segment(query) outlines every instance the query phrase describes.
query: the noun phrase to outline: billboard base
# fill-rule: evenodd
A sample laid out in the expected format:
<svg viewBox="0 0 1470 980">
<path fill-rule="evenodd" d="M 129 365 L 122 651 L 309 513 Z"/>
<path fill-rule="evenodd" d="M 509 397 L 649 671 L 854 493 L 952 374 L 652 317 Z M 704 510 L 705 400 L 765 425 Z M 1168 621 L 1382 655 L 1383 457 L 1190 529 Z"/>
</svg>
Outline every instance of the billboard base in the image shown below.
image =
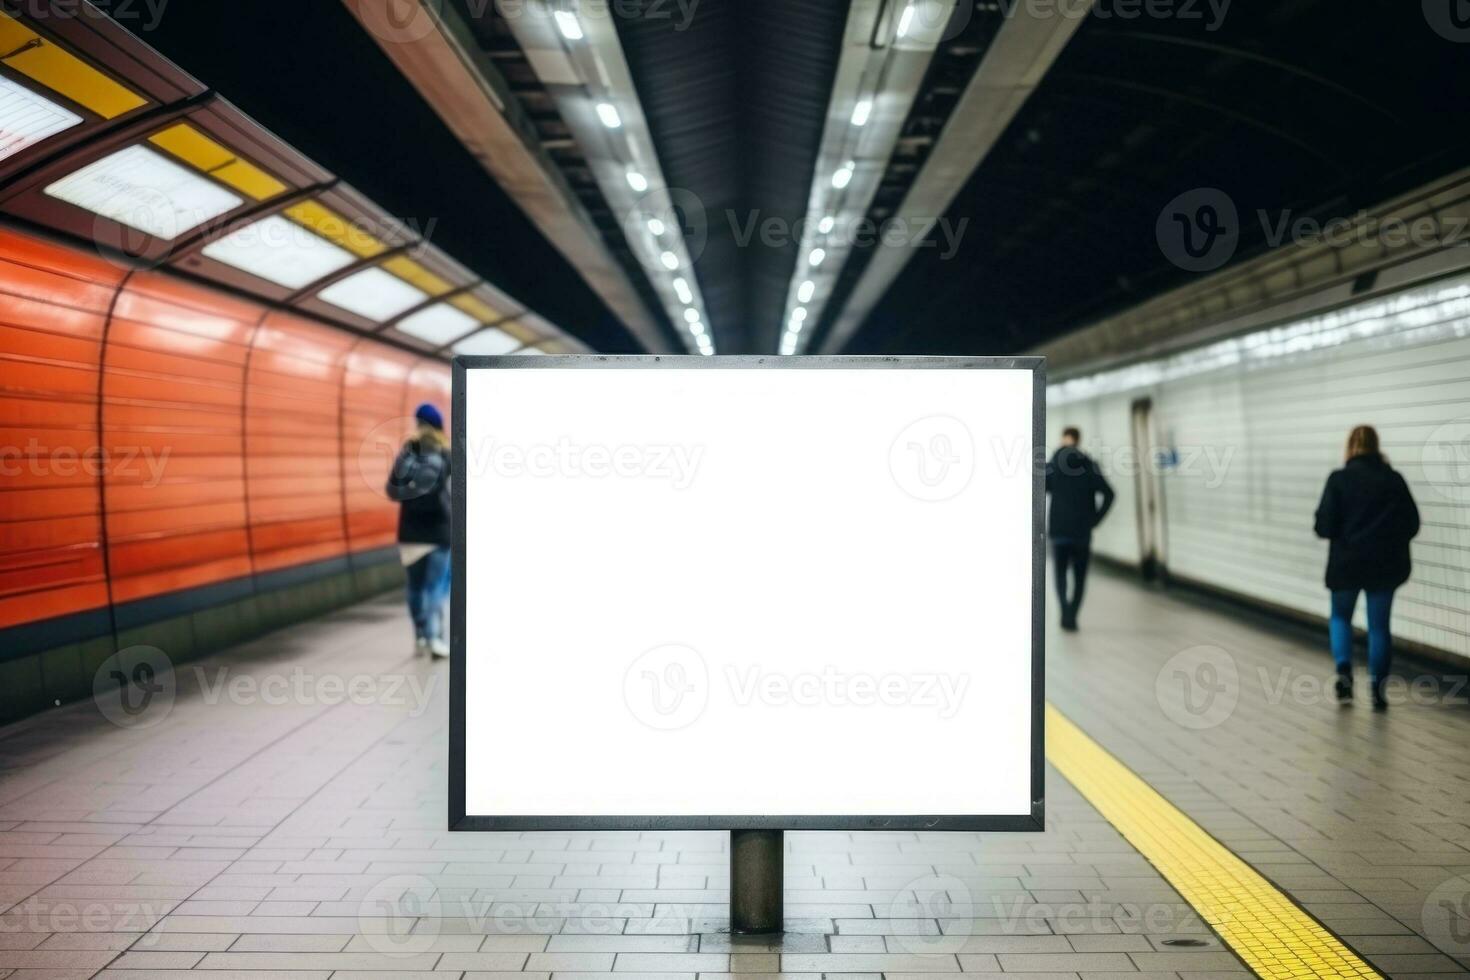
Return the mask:
<svg viewBox="0 0 1470 980">
<path fill-rule="evenodd" d="M 730 919 L 732 933 L 744 935 L 772 934 L 783 931 L 784 915 L 783 889 L 784 869 L 784 831 L 758 830 L 731 830 L 730 849 Z"/>
</svg>

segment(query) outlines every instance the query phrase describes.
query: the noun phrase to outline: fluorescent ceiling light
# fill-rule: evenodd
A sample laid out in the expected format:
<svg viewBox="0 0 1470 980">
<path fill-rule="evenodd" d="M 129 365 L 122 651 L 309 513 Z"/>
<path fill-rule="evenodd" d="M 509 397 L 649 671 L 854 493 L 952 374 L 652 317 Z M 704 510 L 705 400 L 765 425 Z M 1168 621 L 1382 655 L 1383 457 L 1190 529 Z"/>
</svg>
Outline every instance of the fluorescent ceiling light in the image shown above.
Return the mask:
<svg viewBox="0 0 1470 980">
<path fill-rule="evenodd" d="M 791 321 L 795 324 L 799 324 L 805 321 L 808 315 L 808 312 L 805 307 L 796 307 L 791 314 Z"/>
<path fill-rule="evenodd" d="M 697 338 L 704 338 L 706 333 L 706 329 L 702 323 L 696 322 L 689 325 L 689 331 Z"/>
<path fill-rule="evenodd" d="M 445 303 L 439 303 L 407 318 L 395 325 L 397 331 L 438 346 L 443 346 L 463 337 L 480 326 L 480 321 Z"/>
<path fill-rule="evenodd" d="M 610 129 L 619 129 L 622 125 L 622 121 L 619 113 L 616 107 L 609 103 L 599 103 L 596 108 L 599 118 L 606 127 Z"/>
<path fill-rule="evenodd" d="M 641 193 L 647 190 L 649 186 L 647 179 L 639 172 L 635 170 L 628 170 L 626 176 L 627 182 L 634 191 Z"/>
<path fill-rule="evenodd" d="M 665 222 L 657 218 L 653 218 L 648 221 L 647 226 L 651 234 L 657 237 L 663 235 L 666 230 Z"/>
<path fill-rule="evenodd" d="M 508 354 L 523 346 L 521 341 L 499 329 L 491 327 L 468 337 L 455 344 L 453 349 L 457 354 L 490 356 Z M 524 353 L 533 353 L 529 350 Z"/>
<path fill-rule="evenodd" d="M 827 253 L 823 248 L 816 248 L 809 254 L 809 264 L 813 267 L 818 267 L 824 262 Z"/>
<path fill-rule="evenodd" d="M 430 295 L 379 268 L 373 266 L 330 285 L 318 293 L 319 299 L 377 323 L 391 319 L 427 301 Z"/>
<path fill-rule="evenodd" d="M 80 124 L 82 120 L 79 115 L 0 75 L 0 160 L 4 160 L 50 137 Z"/>
<path fill-rule="evenodd" d="M 916 12 L 916 2 L 910 2 L 901 15 L 897 29 L 897 37 L 902 38 L 906 36 L 912 28 Z"/>
<path fill-rule="evenodd" d="M 530 347 L 514 352 L 518 356 L 545 356 L 546 352 L 537 348 Z"/>
<path fill-rule="evenodd" d="M 564 10 L 556 10 L 553 15 L 556 23 L 562 34 L 566 39 L 575 41 L 580 40 L 585 36 L 578 19 L 574 13 Z"/>
<path fill-rule="evenodd" d="M 181 166 L 143 145 L 130 145 L 48 185 L 45 194 L 165 241 L 174 238 L 240 206 L 243 200 L 196 173 Z"/>
<path fill-rule="evenodd" d="M 852 125 L 856 127 L 864 127 L 869 120 L 873 106 L 872 100 L 868 99 L 863 99 L 858 102 L 855 107 L 851 118 Z"/>
<path fill-rule="evenodd" d="M 700 349 L 701 355 L 706 356 L 713 356 L 714 352 L 713 347 L 704 347 Z"/>
<path fill-rule="evenodd" d="M 689 308 L 684 311 L 684 317 L 687 322 L 692 324 L 700 321 L 700 314 L 697 309 Z"/>
<path fill-rule="evenodd" d="M 202 253 L 208 257 L 272 283 L 294 290 L 298 290 L 354 263 L 356 256 L 280 215 L 273 215 L 246 226 L 207 246 Z"/>
<path fill-rule="evenodd" d="M 661 261 L 665 268 L 671 271 L 678 268 L 679 261 L 676 255 L 670 251 L 664 251 L 661 256 Z"/>
<path fill-rule="evenodd" d="M 810 302 L 814 295 L 815 291 L 815 282 L 811 280 L 807 280 L 800 285 L 797 296 L 799 301 L 803 303 Z"/>
<path fill-rule="evenodd" d="M 829 234 L 835 227 L 835 219 L 831 216 L 825 216 L 820 221 L 818 227 L 819 234 Z"/>
<path fill-rule="evenodd" d="M 692 292 L 688 283 L 684 278 L 680 277 L 673 280 L 673 287 L 681 302 L 687 304 L 692 302 Z"/>
<path fill-rule="evenodd" d="M 832 178 L 832 186 L 837 189 L 844 189 L 849 185 L 854 175 L 855 169 L 855 163 L 850 161 L 841 168 L 835 172 Z"/>
</svg>

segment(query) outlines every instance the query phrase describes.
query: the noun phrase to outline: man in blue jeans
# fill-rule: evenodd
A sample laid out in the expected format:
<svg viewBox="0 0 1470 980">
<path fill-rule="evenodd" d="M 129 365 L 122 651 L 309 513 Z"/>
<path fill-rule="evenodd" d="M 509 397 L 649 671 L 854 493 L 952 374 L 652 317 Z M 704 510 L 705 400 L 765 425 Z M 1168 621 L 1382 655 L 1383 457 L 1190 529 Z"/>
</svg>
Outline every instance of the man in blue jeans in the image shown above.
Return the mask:
<svg viewBox="0 0 1470 980">
<path fill-rule="evenodd" d="M 1082 601 L 1089 562 L 1092 531 L 1104 518 L 1114 502 L 1115 492 L 1101 473 L 1096 463 L 1079 449 L 1080 430 L 1069 426 L 1063 433 L 1061 446 L 1047 465 L 1045 480 L 1051 503 L 1049 524 L 1056 588 L 1061 607 L 1061 627 L 1069 632 L 1077 630 L 1077 617 Z M 1069 571 L 1072 579 L 1072 591 L 1068 587 Z"/>
</svg>

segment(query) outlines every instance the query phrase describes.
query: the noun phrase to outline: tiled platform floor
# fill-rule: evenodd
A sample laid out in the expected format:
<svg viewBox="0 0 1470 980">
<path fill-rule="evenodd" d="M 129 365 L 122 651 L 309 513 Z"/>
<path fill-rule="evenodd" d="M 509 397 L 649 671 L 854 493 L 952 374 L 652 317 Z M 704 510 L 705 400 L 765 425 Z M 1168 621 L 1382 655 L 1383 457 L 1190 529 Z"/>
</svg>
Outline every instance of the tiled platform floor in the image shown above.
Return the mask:
<svg viewBox="0 0 1470 980">
<path fill-rule="evenodd" d="M 0 908 L 0 977 L 177 976 L 180 970 L 210 970 L 213 977 L 524 976 L 716 976 L 730 973 L 886 977 L 948 972 L 1046 977 L 1221 978 L 1247 975 L 1161 879 L 1065 782 L 1049 772 L 1049 831 L 1038 835 L 788 834 L 788 934 L 776 941 L 733 942 L 721 932 L 726 869 L 723 834 L 451 835 L 444 831 L 446 666 L 405 656 L 406 629 L 397 601 L 384 599 L 182 669 L 171 708 L 163 696 L 122 728 L 81 704 L 0 732 Z M 1465 909 L 1451 879 L 1470 872 L 1469 715 L 1462 705 L 1403 706 L 1385 717 L 1292 700 L 1271 704 L 1257 683 L 1256 668 L 1322 673 L 1321 655 L 1281 635 L 1099 577 L 1080 634 L 1051 637 L 1050 693 L 1061 709 L 1395 977 L 1468 971 L 1417 933 L 1470 937 L 1455 921 L 1421 922 L 1424 907 Z M 1182 709 L 1171 656 L 1207 643 L 1236 662 L 1239 681 L 1228 716 L 1212 701 L 1199 716 Z M 512 751 L 538 751 L 534 731 Z"/>
</svg>

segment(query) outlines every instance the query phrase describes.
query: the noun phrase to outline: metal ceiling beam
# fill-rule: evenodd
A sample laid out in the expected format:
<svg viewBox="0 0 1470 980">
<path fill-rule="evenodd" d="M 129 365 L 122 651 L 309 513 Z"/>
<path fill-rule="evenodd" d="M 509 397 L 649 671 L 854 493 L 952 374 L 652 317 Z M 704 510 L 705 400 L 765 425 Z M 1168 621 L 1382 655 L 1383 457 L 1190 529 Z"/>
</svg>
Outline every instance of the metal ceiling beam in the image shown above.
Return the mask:
<svg viewBox="0 0 1470 980">
<path fill-rule="evenodd" d="M 618 218 L 628 245 L 689 352 L 696 352 L 696 336 L 686 328 L 686 311 L 697 313 L 700 335 L 714 336 L 713 328 L 730 325 L 711 324 L 680 221 L 676 200 L 671 195 L 611 11 L 590 4 L 578 14 L 571 6 L 554 13 L 572 19 L 580 36 L 572 40 L 565 36 L 550 5 L 527 4 L 518 17 L 506 19 L 532 70 L 555 101 L 559 113 L 583 155 L 606 202 Z M 598 105 L 610 107 L 617 115 L 617 126 L 609 126 L 599 116 Z M 683 279 L 691 299 L 686 303 L 673 288 L 675 278 Z M 662 222 L 662 233 L 654 233 L 648 226 L 650 219 Z M 667 255 L 674 255 L 674 269 L 663 264 Z M 640 188 L 629 183 L 636 177 L 645 183 Z"/>
<path fill-rule="evenodd" d="M 345 5 L 463 144 L 646 349 L 654 354 L 671 352 L 667 337 L 576 195 L 537 140 L 533 123 L 526 119 L 497 69 L 478 49 L 469 28 L 447 4 L 414 0 L 419 9 L 412 18 L 405 18 L 394 0 L 344 0 Z M 402 25 L 389 30 L 383 25 Z"/>
<path fill-rule="evenodd" d="M 1014 117 L 1042 80 L 1091 9 L 1090 3 L 1066 16 L 1037 17 L 1025 15 L 1018 7 L 1003 23 L 953 111 L 935 147 L 893 217 L 907 223 L 906 244 L 891 246 L 880 242 L 821 345 L 822 353 L 841 352 L 894 282 L 915 252 L 912 243 L 925 239 L 1008 127 Z"/>
<path fill-rule="evenodd" d="M 806 311 L 796 333 L 809 332 L 819 322 L 853 247 L 854 235 L 873 202 L 945 28 L 953 14 L 956 0 L 853 0 L 850 10 L 815 169 L 797 262 L 788 291 L 781 324 L 774 325 L 778 336 L 788 330 L 795 310 Z M 846 186 L 835 186 L 833 176 L 845 168 L 852 170 Z M 819 248 L 825 257 L 818 268 L 811 265 L 808 258 Z M 814 284 L 810 298 L 802 300 L 802 283 Z M 899 36 L 899 25 L 908 16 L 903 36 Z M 782 343 L 782 353 L 796 350 Z"/>
</svg>

